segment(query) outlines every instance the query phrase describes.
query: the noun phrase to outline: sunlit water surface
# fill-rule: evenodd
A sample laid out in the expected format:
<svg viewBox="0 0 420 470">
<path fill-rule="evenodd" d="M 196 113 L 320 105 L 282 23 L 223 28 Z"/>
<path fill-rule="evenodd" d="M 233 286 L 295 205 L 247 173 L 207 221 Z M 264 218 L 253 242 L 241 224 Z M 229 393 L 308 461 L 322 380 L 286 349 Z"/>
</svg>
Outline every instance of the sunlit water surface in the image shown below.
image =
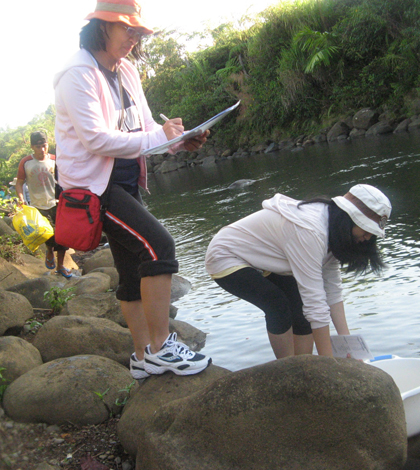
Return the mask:
<svg viewBox="0 0 420 470">
<path fill-rule="evenodd" d="M 275 359 L 267 339 L 263 312 L 255 307 L 224 292 L 207 274 L 204 267 L 205 252 L 210 241 L 220 228 L 261 208 L 261 202 L 279 192 L 298 199 L 322 195 L 333 196 L 344 193 L 354 184 L 362 182 L 377 186 L 387 194 L 393 205 L 391 220 L 387 228 L 387 238 L 379 243 L 388 267 L 380 278 L 370 274 L 356 278 L 343 272 L 344 297 L 347 318 L 351 332 L 363 335 L 374 355 L 395 354 L 404 357 L 420 357 L 420 133 L 358 139 L 344 144 L 322 144 L 296 152 L 284 152 L 226 161 L 209 168 L 197 167 L 162 175 L 152 176 L 149 180 L 151 195 L 144 198 L 149 209 L 169 230 L 176 242 L 180 270 L 179 274 L 191 282 L 192 290 L 174 304 L 179 308 L 177 319 L 188 322 L 208 334 L 203 352 L 212 356 L 215 364 L 231 370 L 237 370 Z M 231 190 L 227 187 L 238 179 L 254 179 L 256 183 L 243 189 Z"/>
</svg>

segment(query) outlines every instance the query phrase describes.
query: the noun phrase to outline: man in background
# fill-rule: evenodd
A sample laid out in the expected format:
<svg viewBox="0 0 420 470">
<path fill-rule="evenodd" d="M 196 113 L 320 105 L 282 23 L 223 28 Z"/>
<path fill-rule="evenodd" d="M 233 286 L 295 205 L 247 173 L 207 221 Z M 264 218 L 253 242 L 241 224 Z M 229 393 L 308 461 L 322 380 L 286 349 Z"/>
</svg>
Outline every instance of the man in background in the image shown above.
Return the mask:
<svg viewBox="0 0 420 470">
<path fill-rule="evenodd" d="M 56 218 L 56 207 L 57 201 L 55 195 L 55 187 L 56 183 L 55 174 L 55 156 L 48 153 L 48 141 L 46 133 L 42 131 L 32 132 L 30 137 L 30 141 L 33 154 L 25 157 L 20 161 L 17 174 L 16 191 L 18 197 L 21 204 L 25 203 L 23 188 L 26 181 L 29 192 L 29 196 L 32 206 L 37 208 L 41 214 L 48 218 L 53 226 Z M 72 273 L 63 266 L 66 248 L 56 244 L 53 236 L 46 242 L 47 252 L 46 251 L 45 266 L 49 269 L 56 269 L 56 273 L 68 278 L 72 277 Z M 57 254 L 57 264 L 55 263 L 54 250 Z"/>
</svg>

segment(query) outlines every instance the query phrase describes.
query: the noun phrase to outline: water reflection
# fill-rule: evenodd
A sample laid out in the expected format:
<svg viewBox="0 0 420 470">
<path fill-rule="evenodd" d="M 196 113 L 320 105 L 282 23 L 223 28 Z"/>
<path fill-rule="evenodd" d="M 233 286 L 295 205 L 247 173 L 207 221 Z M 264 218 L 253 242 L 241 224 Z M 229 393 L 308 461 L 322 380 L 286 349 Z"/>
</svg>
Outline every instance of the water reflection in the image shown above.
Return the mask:
<svg viewBox="0 0 420 470">
<path fill-rule="evenodd" d="M 221 289 L 209 278 L 204 269 L 204 257 L 209 241 L 220 228 L 261 208 L 261 202 L 279 191 L 296 198 L 304 198 L 322 194 L 331 196 L 345 193 L 354 183 L 363 182 L 377 186 L 389 196 L 393 205 L 391 220 L 387 230 L 387 238 L 380 243 L 388 267 L 380 278 L 371 274 L 357 277 L 343 273 L 345 302 L 348 321 L 352 332 L 362 333 L 374 355 L 391 353 L 407 357 L 420 357 L 420 155 L 420 133 L 359 139 L 350 143 L 314 146 L 297 153 L 277 153 L 224 162 L 209 168 L 197 167 L 151 178 L 149 184 L 152 195 L 145 198 L 151 212 L 161 220 L 175 238 L 181 275 L 189 279 L 193 286 L 191 292 L 175 304 L 179 308 L 178 319 L 186 321 L 208 333 L 205 352 L 213 356 L 215 364 L 234 370 L 265 362 L 274 358 L 266 336 L 263 314 L 253 306 L 235 298 Z M 257 181 L 251 186 L 236 190 L 227 189 L 231 183 L 240 179 L 253 179 Z"/>
</svg>

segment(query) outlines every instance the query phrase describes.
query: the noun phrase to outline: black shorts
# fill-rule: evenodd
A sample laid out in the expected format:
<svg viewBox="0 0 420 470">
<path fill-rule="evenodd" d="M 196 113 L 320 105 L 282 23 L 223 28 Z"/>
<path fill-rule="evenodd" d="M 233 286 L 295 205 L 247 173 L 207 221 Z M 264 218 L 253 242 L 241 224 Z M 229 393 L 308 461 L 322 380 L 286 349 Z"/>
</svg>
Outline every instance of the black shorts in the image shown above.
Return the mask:
<svg viewBox="0 0 420 470">
<path fill-rule="evenodd" d="M 260 271 L 252 268 L 243 268 L 225 277 L 215 280 L 221 287 L 230 293 L 251 303 L 261 309 L 265 314 L 267 329 L 271 334 L 283 334 L 292 327 L 295 335 L 307 335 L 312 333 L 310 324 L 303 315 L 303 305 L 295 278 L 291 276 L 284 276 L 273 273 L 266 277 L 263 276 Z"/>
<path fill-rule="evenodd" d="M 135 301 L 141 299 L 140 284 L 142 277 L 154 276 L 164 274 L 178 273 L 178 263 L 175 257 L 175 242 L 167 230 L 162 225 L 143 205 L 140 194 L 132 196 L 117 184 L 113 184 L 110 190 L 108 207 L 102 230 L 106 233 L 119 277 L 119 286 L 117 290 L 117 299 L 125 301 Z"/>
</svg>

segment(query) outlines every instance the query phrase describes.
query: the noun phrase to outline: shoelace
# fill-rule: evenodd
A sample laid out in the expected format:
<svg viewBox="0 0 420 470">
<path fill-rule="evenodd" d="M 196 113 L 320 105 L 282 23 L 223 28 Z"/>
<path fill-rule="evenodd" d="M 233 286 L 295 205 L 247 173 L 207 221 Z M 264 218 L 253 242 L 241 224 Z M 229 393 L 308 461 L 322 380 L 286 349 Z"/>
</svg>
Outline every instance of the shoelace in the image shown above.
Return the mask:
<svg viewBox="0 0 420 470">
<path fill-rule="evenodd" d="M 177 341 L 167 341 L 166 346 L 173 354 L 178 355 L 184 358 L 185 359 L 190 359 L 194 357 L 195 353 L 190 350 L 185 344 Z"/>
</svg>

